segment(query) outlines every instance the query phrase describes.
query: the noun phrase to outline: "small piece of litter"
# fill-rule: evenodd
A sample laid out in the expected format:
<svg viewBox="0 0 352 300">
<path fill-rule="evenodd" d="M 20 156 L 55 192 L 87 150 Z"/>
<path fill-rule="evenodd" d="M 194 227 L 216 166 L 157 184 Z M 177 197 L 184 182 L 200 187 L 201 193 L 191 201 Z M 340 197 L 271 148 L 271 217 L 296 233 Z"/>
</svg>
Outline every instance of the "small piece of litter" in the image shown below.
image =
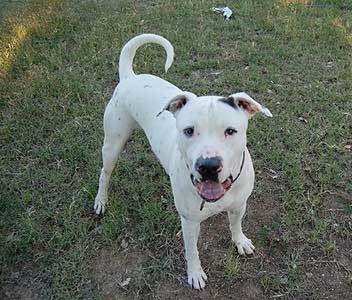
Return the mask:
<svg viewBox="0 0 352 300">
<path fill-rule="evenodd" d="M 130 283 L 131 279 L 131 278 L 128 278 L 119 284 L 121 285 L 119 286 L 124 287 L 126 286 Z"/>
<path fill-rule="evenodd" d="M 306 123 L 307 124 L 308 123 L 307 119 L 306 119 L 302 117 L 297 118 L 302 122 Z"/>
<path fill-rule="evenodd" d="M 214 7 L 213 6 L 212 11 L 215 12 L 222 14 L 225 18 L 227 20 L 229 20 L 232 15 L 233 12 L 232 11 L 229 7 Z"/>
<path fill-rule="evenodd" d="M 269 175 L 272 179 L 276 179 L 280 176 L 278 174 L 275 170 L 268 168 L 266 169 L 268 170 L 270 174 Z"/>
<path fill-rule="evenodd" d="M 124 238 L 121 243 L 122 248 L 124 248 L 124 249 L 128 247 L 128 243 Z"/>
<path fill-rule="evenodd" d="M 214 75 L 218 75 L 222 73 L 222 71 L 217 71 L 219 72 L 212 72 L 209 74 Z"/>
</svg>

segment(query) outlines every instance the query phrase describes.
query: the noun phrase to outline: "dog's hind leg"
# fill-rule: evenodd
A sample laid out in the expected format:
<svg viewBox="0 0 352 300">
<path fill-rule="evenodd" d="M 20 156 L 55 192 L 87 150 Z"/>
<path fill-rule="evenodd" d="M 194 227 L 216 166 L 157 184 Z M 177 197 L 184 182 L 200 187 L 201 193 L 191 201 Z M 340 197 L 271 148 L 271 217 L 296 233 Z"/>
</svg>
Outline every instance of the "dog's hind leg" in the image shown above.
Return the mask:
<svg viewBox="0 0 352 300">
<path fill-rule="evenodd" d="M 95 199 L 94 209 L 97 214 L 104 213 L 108 198 L 108 188 L 111 175 L 116 163 L 117 159 L 132 131 L 135 127 L 135 121 L 118 101 L 117 97 L 114 95 L 110 102 L 107 105 L 104 116 L 104 143 L 102 149 L 103 167 L 101 170 L 99 181 L 99 187 L 97 195 Z"/>
</svg>

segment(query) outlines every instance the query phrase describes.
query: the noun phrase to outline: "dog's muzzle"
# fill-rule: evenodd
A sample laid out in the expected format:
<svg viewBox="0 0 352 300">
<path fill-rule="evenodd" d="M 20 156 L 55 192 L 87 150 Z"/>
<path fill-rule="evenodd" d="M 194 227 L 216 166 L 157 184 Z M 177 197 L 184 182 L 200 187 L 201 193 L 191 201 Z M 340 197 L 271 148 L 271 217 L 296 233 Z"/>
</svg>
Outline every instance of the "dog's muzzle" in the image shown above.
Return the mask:
<svg viewBox="0 0 352 300">
<path fill-rule="evenodd" d="M 215 202 L 224 196 L 225 193 L 231 188 L 233 181 L 233 176 L 231 175 L 225 180 L 222 182 L 212 180 L 208 179 L 203 181 L 201 181 L 195 178 L 193 174 L 191 174 L 190 177 L 193 185 L 194 185 L 197 192 L 201 198 L 207 202 Z"/>
<path fill-rule="evenodd" d="M 228 177 L 223 183 L 219 182 L 219 174 L 223 168 L 222 163 L 222 158 L 215 156 L 217 157 L 206 157 L 208 158 L 200 157 L 195 161 L 195 169 L 200 176 L 199 180 L 195 178 L 193 174 L 191 174 L 191 180 L 196 189 L 197 193 L 199 194 L 202 199 L 208 202 L 214 202 L 223 197 L 225 193 L 231 185 L 231 181 Z"/>
<path fill-rule="evenodd" d="M 242 160 L 238 174 L 235 178 L 230 174 L 223 182 L 219 182 L 218 175 L 222 169 L 222 164 L 221 160 L 217 157 L 212 158 L 208 159 L 198 159 L 195 166 L 197 170 L 202 176 L 201 180 L 196 179 L 194 175 L 191 172 L 190 178 L 197 192 L 202 199 L 207 202 L 215 202 L 224 196 L 224 195 L 231 187 L 234 182 L 238 179 L 241 174 L 245 160 L 245 151 L 243 151 Z M 202 202 L 201 211 L 204 204 Z"/>
</svg>

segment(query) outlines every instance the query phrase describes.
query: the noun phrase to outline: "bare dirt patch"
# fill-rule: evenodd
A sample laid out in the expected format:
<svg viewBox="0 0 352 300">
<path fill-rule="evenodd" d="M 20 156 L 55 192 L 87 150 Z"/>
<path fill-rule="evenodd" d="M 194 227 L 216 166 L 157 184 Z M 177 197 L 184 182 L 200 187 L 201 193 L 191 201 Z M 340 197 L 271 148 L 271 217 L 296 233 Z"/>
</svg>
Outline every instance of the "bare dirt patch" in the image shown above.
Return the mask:
<svg viewBox="0 0 352 300">
<path fill-rule="evenodd" d="M 41 275 L 38 269 L 34 264 L 26 262 L 24 264 L 23 262 L 15 265 L 11 270 L 4 268 L 2 271 L 1 277 L 0 295 L 0 299 L 7 300 L 32 300 L 44 299 L 42 295 L 45 285 L 42 280 Z"/>
<path fill-rule="evenodd" d="M 148 253 L 140 251 L 141 250 L 131 248 L 123 249 L 118 246 L 111 246 L 107 248 L 101 249 L 99 254 L 92 260 L 90 274 L 92 283 L 94 286 L 96 291 L 106 299 L 131 299 L 126 292 L 128 289 L 129 291 L 132 285 L 138 292 L 144 284 L 143 279 L 143 268 L 144 264 L 148 259 Z"/>
</svg>

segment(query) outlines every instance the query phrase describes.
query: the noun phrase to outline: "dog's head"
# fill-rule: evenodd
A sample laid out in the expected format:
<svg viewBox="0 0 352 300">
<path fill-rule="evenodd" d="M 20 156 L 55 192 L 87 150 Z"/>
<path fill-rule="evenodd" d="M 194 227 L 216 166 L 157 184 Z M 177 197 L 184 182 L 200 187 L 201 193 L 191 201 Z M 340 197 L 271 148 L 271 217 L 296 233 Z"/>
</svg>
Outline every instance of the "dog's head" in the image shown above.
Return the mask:
<svg viewBox="0 0 352 300">
<path fill-rule="evenodd" d="M 248 121 L 255 113 L 261 112 L 268 116 L 272 116 L 269 110 L 258 103 L 245 93 L 237 93 L 225 98 L 216 96 L 209 96 L 199 97 L 189 92 L 185 92 L 170 100 L 165 109 L 171 112 L 175 116 L 178 133 L 178 146 L 182 156 L 190 172 L 190 178 L 199 196 L 206 201 L 210 202 L 214 202 L 223 197 L 226 192 L 230 189 L 234 178 L 239 173 L 244 157 L 243 157 L 247 142 L 246 133 Z"/>
</svg>

